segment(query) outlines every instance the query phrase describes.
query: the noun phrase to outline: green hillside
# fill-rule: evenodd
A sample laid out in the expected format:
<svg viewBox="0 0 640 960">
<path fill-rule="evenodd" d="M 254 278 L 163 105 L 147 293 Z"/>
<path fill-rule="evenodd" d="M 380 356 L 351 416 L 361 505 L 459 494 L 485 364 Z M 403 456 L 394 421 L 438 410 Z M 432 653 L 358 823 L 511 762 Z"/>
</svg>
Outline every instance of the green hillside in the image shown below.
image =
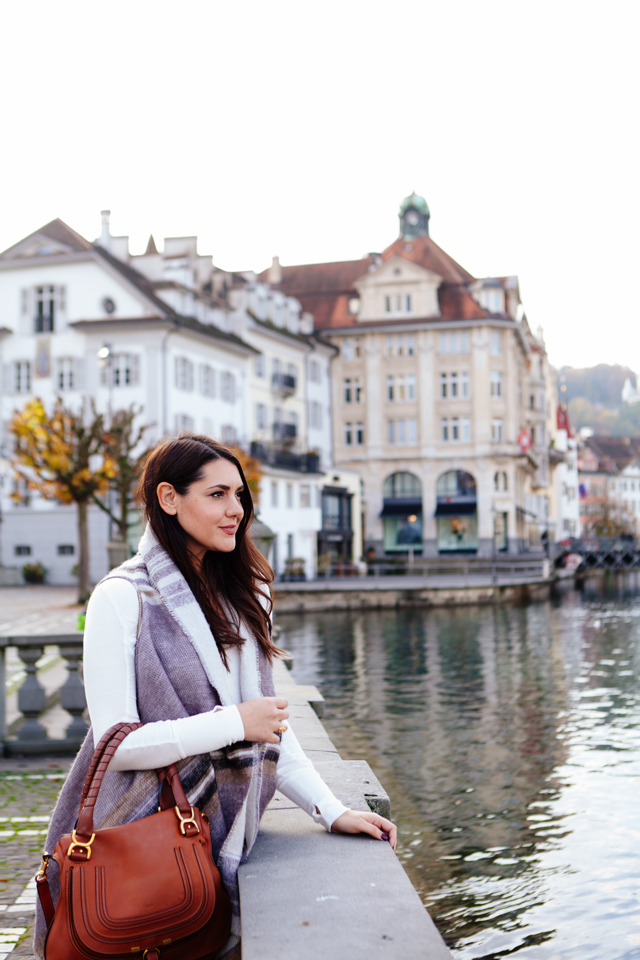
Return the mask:
<svg viewBox="0 0 640 960">
<path fill-rule="evenodd" d="M 568 403 L 572 426 L 576 430 L 589 426 L 597 434 L 613 436 L 640 436 L 640 404 L 627 404 L 621 402 L 621 392 L 625 379 L 629 378 L 635 387 L 636 375 L 628 366 L 600 364 L 591 368 L 562 367 L 558 374 L 560 398 Z"/>
</svg>

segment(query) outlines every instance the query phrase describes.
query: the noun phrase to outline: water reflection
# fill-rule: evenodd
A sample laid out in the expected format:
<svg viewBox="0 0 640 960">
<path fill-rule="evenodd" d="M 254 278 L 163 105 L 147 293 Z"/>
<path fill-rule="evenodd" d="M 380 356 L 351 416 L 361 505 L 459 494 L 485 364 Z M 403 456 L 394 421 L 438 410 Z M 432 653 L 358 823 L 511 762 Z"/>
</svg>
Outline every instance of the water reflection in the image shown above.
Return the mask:
<svg viewBox="0 0 640 960">
<path fill-rule="evenodd" d="M 360 614 L 336 612 L 299 618 L 281 617 L 281 643 L 294 652 L 296 679 L 318 684 L 327 700 L 326 724 L 343 757 L 367 759 L 389 791 L 400 832 L 399 854 L 422 898 L 459 960 L 502 957 L 603 960 L 640 957 L 640 916 L 636 907 L 640 883 L 640 824 L 636 815 L 640 754 L 638 700 L 640 669 L 640 603 L 636 594 L 610 597 L 605 583 L 580 594 L 569 590 L 557 601 L 520 608 L 472 608 L 389 611 Z"/>
</svg>

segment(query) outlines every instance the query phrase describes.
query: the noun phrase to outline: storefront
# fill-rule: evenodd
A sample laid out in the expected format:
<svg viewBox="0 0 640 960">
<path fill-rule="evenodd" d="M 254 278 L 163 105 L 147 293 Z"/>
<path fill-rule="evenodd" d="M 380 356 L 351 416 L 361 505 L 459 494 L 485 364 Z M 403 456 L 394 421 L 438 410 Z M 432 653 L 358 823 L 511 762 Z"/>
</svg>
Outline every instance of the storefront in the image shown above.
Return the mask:
<svg viewBox="0 0 640 960">
<path fill-rule="evenodd" d="M 385 480 L 383 488 L 383 509 L 381 515 L 383 520 L 385 552 L 408 552 L 412 549 L 415 554 L 422 553 L 423 539 L 422 510 L 422 486 L 419 478 L 408 472 L 400 472 L 392 475 Z"/>
<path fill-rule="evenodd" d="M 437 548 L 440 553 L 462 552 L 466 553 L 477 552 L 478 548 L 477 499 L 475 481 L 471 474 L 458 470 L 445 472 L 438 480 L 436 489 L 437 499 L 436 515 L 437 538 Z"/>
</svg>

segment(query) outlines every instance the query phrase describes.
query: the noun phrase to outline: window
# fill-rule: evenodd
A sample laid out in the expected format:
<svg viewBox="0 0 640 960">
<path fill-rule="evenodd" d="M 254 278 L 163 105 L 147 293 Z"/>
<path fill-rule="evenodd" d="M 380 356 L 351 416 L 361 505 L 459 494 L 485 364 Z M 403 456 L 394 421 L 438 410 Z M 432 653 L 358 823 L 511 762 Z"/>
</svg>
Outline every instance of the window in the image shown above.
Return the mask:
<svg viewBox="0 0 640 960">
<path fill-rule="evenodd" d="M 31 389 L 31 365 L 30 361 L 15 361 L 13 365 L 13 372 L 14 392 L 19 394 L 22 393 L 29 393 Z"/>
<path fill-rule="evenodd" d="M 469 375 L 467 371 L 463 371 L 460 376 L 461 377 L 460 386 L 461 389 L 460 394 L 462 399 L 468 399 L 470 395 L 469 384 Z"/>
<path fill-rule="evenodd" d="M 469 354 L 469 336 L 468 331 L 455 332 L 441 332 L 439 338 L 439 351 L 440 355 Z"/>
<path fill-rule="evenodd" d="M 354 398 L 356 403 L 362 403 L 362 386 L 359 378 L 355 378 L 354 383 Z"/>
<path fill-rule="evenodd" d="M 491 398 L 502 398 L 502 373 L 494 370 L 495 371 L 491 371 Z"/>
<path fill-rule="evenodd" d="M 31 546 L 23 545 L 16 545 L 14 548 L 14 555 L 19 556 L 31 556 Z"/>
<path fill-rule="evenodd" d="M 348 313 L 351 315 L 355 315 L 359 312 L 359 308 L 360 304 L 359 298 L 355 297 L 351 297 L 348 301 Z"/>
<path fill-rule="evenodd" d="M 406 399 L 409 401 L 415 401 L 416 397 L 416 380 L 415 375 L 410 374 L 406 378 Z"/>
<path fill-rule="evenodd" d="M 446 399 L 448 394 L 447 385 L 447 373 L 442 373 L 440 379 L 440 395 L 442 399 Z"/>
<path fill-rule="evenodd" d="M 176 433 L 180 433 L 182 431 L 192 431 L 194 428 L 194 423 L 193 418 L 186 414 L 176 414 L 175 419 L 175 427 Z"/>
<path fill-rule="evenodd" d="M 288 509 L 292 509 L 294 504 L 293 503 L 294 496 L 293 495 L 293 484 L 290 482 L 286 482 L 286 506 Z"/>
<path fill-rule="evenodd" d="M 397 376 L 396 379 L 396 397 L 398 401 L 405 401 L 405 381 L 403 376 Z"/>
<path fill-rule="evenodd" d="M 321 381 L 320 370 L 320 366 L 317 360 L 313 359 L 309 361 L 309 378 L 311 382 L 320 383 Z"/>
<path fill-rule="evenodd" d="M 471 420 L 467 417 L 462 417 L 461 420 L 461 438 L 462 442 L 471 442 Z"/>
<path fill-rule="evenodd" d="M 441 440 L 446 443 L 449 439 L 449 424 L 447 418 L 443 418 L 441 421 Z"/>
<path fill-rule="evenodd" d="M 355 426 L 355 437 L 357 445 L 364 445 L 364 422 L 358 422 Z"/>
<path fill-rule="evenodd" d="M 352 403 L 352 382 L 350 378 L 344 379 L 344 403 Z"/>
<path fill-rule="evenodd" d="M 180 356 L 175 358 L 175 384 L 178 389 L 186 391 L 193 391 L 193 364 L 187 357 Z"/>
<path fill-rule="evenodd" d="M 354 353 L 355 357 L 359 358 L 361 355 L 361 340 L 362 339 L 358 338 L 354 340 Z"/>
<path fill-rule="evenodd" d="M 271 483 L 271 506 L 277 509 L 278 505 L 278 482 L 274 480 Z"/>
<path fill-rule="evenodd" d="M 316 401 L 311 401 L 309 409 L 309 424 L 311 428 L 318 429 L 322 429 L 322 407 L 320 403 Z"/>
<path fill-rule="evenodd" d="M 213 437 L 214 433 L 213 422 L 211 418 L 205 417 L 203 420 L 203 434 L 209 437 Z"/>
<path fill-rule="evenodd" d="M 460 435 L 459 418 L 455 417 L 451 419 L 450 428 L 450 437 L 451 441 L 457 441 L 460 439 Z"/>
<path fill-rule="evenodd" d="M 137 385 L 139 382 L 139 358 L 137 354 L 127 354 L 114 354 L 111 365 L 112 386 L 116 387 Z M 108 374 L 108 365 L 104 369 L 106 381 Z M 193 368 L 191 364 L 191 377 L 193 377 Z M 192 382 L 189 390 L 194 386 Z"/>
<path fill-rule="evenodd" d="M 268 427 L 268 411 L 267 406 L 263 403 L 258 402 L 256 405 L 256 428 L 259 430 L 266 430 Z"/>
<path fill-rule="evenodd" d="M 57 546 L 57 554 L 61 556 L 68 555 L 75 555 L 75 546 L 71 544 L 61 544 Z"/>
<path fill-rule="evenodd" d="M 393 336 L 389 335 L 387 337 L 387 357 L 391 357 L 395 355 L 394 340 Z"/>
<path fill-rule="evenodd" d="M 501 331 L 497 331 L 493 330 L 495 331 L 491 331 L 490 338 L 490 351 L 492 355 L 501 355 L 502 351 L 502 336 Z"/>
<path fill-rule="evenodd" d="M 353 359 L 352 341 L 350 338 L 346 338 L 343 343 L 342 350 L 342 356 L 345 361 L 349 361 Z"/>
<path fill-rule="evenodd" d="M 385 309 L 385 313 L 391 313 L 391 297 L 389 296 L 385 296 L 384 301 Z"/>
<path fill-rule="evenodd" d="M 508 488 L 508 483 L 507 476 L 506 472 L 502 471 L 497 471 L 494 476 L 494 490 L 497 492 L 506 492 Z"/>
<path fill-rule="evenodd" d="M 236 398 L 235 393 L 235 379 L 234 375 L 228 372 L 222 373 L 221 384 L 222 400 L 229 403 L 234 403 Z"/>
<path fill-rule="evenodd" d="M 450 394 L 452 399 L 453 399 L 458 397 L 458 373 L 450 373 Z"/>
<path fill-rule="evenodd" d="M 502 419 L 492 419 L 492 442 L 498 443 L 502 442 L 503 436 L 503 423 Z"/>
<path fill-rule="evenodd" d="M 256 376 L 262 378 L 266 377 L 266 359 L 264 354 L 257 354 L 254 358 L 254 372 Z"/>
<path fill-rule="evenodd" d="M 353 427 L 352 423 L 345 423 L 344 432 L 344 439 L 345 445 L 353 445 Z"/>
<path fill-rule="evenodd" d="M 55 328 L 55 319 L 58 311 L 64 309 L 64 288 L 51 285 L 35 286 L 34 293 L 35 321 L 34 321 L 35 333 L 42 333 L 53 332 Z"/>
<path fill-rule="evenodd" d="M 411 294 L 407 294 L 406 296 L 405 294 L 405 312 L 407 313 L 411 313 L 412 311 L 412 298 Z"/>
<path fill-rule="evenodd" d="M 388 428 L 388 444 L 395 444 L 395 420 L 388 420 L 387 424 Z"/>
<path fill-rule="evenodd" d="M 221 434 L 223 443 L 228 444 L 233 444 L 237 442 L 237 431 L 233 425 L 223 425 L 221 428 Z"/>
<path fill-rule="evenodd" d="M 407 339 L 407 356 L 415 356 L 415 339 L 413 334 L 408 334 Z"/>
<path fill-rule="evenodd" d="M 392 376 L 387 376 L 387 401 L 394 401 L 394 381 Z"/>
<path fill-rule="evenodd" d="M 309 484 L 300 484 L 300 508 L 309 508 L 311 505 L 311 489 Z"/>
<path fill-rule="evenodd" d="M 211 366 L 204 364 L 200 368 L 200 389 L 202 394 L 207 397 L 215 397 L 215 371 Z"/>
<path fill-rule="evenodd" d="M 61 391 L 76 389 L 75 363 L 73 358 L 58 358 L 57 362 L 56 379 L 56 383 L 57 389 Z"/>
<path fill-rule="evenodd" d="M 406 440 L 405 419 L 397 420 L 396 426 L 397 430 L 397 440 L 398 444 L 406 444 Z"/>
<path fill-rule="evenodd" d="M 397 356 L 404 356 L 404 335 L 397 335 Z"/>
<path fill-rule="evenodd" d="M 407 421 L 407 440 L 408 444 L 417 444 L 417 420 L 414 418 L 409 418 Z"/>
</svg>

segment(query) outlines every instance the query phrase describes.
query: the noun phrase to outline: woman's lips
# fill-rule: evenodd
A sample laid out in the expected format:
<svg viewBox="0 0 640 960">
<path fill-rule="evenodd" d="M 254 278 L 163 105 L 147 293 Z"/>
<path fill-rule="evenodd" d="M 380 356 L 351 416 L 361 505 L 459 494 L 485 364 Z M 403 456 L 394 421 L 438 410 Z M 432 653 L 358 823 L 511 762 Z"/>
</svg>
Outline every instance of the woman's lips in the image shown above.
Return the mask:
<svg viewBox="0 0 640 960">
<path fill-rule="evenodd" d="M 233 525 L 235 526 L 220 527 L 220 529 L 224 532 L 229 535 L 233 535 L 235 534 L 237 530 L 237 526 Z"/>
</svg>

